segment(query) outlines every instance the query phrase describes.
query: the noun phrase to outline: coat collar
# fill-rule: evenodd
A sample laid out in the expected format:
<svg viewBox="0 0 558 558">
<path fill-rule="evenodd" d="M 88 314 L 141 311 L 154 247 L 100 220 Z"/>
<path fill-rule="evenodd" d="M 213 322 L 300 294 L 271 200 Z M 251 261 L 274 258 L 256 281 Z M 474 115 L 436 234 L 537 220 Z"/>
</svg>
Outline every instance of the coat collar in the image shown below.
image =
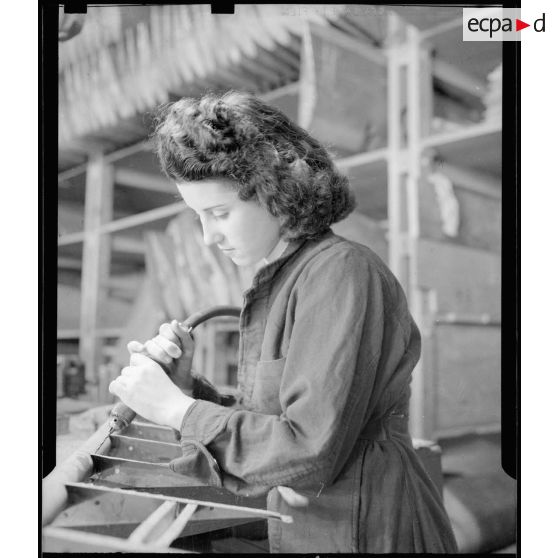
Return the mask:
<svg viewBox="0 0 558 558">
<path fill-rule="evenodd" d="M 251 288 L 244 293 L 245 296 L 272 280 L 280 269 L 298 254 L 302 252 L 305 247 L 308 247 L 310 250 L 318 244 L 322 244 L 324 240 L 328 239 L 331 241 L 338 237 L 329 228 L 323 235 L 316 240 L 298 240 L 290 241 L 287 247 L 279 258 L 260 268 L 256 273 L 253 280 Z"/>
</svg>

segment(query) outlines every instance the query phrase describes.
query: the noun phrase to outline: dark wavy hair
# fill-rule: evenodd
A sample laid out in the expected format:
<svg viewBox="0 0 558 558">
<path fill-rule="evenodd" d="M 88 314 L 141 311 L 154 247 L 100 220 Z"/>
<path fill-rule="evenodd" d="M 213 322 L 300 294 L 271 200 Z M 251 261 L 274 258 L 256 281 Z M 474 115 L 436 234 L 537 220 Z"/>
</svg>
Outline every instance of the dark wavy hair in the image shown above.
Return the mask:
<svg viewBox="0 0 558 558">
<path fill-rule="evenodd" d="M 257 200 L 274 216 L 279 218 L 281 226 L 280 234 L 286 240 L 317 238 L 329 229 L 330 225 L 346 217 L 355 207 L 354 196 L 349 187 L 347 178 L 338 172 L 325 148 L 304 130 L 285 116 L 282 112 L 250 94 L 229 91 L 221 95 L 209 93 L 199 99 L 187 98 L 160 107 L 155 116 L 155 129 L 152 135 L 163 172 L 174 181 L 195 181 L 207 178 L 224 177 L 232 180 L 241 200 Z"/>
</svg>

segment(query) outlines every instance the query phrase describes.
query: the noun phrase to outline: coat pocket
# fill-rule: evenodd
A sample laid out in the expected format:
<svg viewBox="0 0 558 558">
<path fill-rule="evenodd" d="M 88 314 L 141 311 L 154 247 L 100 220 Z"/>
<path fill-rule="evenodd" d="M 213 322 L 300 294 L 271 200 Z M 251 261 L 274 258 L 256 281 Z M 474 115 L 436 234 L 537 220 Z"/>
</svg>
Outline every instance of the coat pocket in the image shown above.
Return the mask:
<svg viewBox="0 0 558 558">
<path fill-rule="evenodd" d="M 256 366 L 254 389 L 252 395 L 252 406 L 256 411 L 267 414 L 280 415 L 282 411 L 279 396 L 281 382 L 286 358 L 282 358 L 270 361 L 259 361 Z"/>
</svg>

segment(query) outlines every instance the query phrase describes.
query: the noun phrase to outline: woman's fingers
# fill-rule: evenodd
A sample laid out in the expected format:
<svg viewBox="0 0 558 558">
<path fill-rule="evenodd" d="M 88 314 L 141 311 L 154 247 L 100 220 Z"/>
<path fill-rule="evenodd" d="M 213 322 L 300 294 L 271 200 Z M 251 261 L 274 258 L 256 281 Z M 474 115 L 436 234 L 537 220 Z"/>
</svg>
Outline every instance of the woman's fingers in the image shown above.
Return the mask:
<svg viewBox="0 0 558 558">
<path fill-rule="evenodd" d="M 291 488 L 282 486 L 278 486 L 277 489 L 280 494 L 285 501 L 290 505 L 294 507 L 301 507 L 308 506 L 309 502 L 308 498 L 298 493 Z"/>
<path fill-rule="evenodd" d="M 145 353 L 145 349 L 144 344 L 141 343 L 135 340 L 131 340 L 127 345 L 127 349 L 130 354 L 130 355 L 134 353 Z"/>
<path fill-rule="evenodd" d="M 177 358 L 181 356 L 182 352 L 178 345 L 173 342 L 168 340 L 169 339 L 162 335 L 157 335 L 152 341 L 162 348 L 169 356 L 173 358 Z"/>
<path fill-rule="evenodd" d="M 186 356 L 192 356 L 194 349 L 194 342 L 188 330 L 180 324 L 179 324 L 177 320 L 173 320 L 170 325 L 174 333 L 180 340 L 182 350 Z"/>
<path fill-rule="evenodd" d="M 159 334 L 178 346 L 180 346 L 180 337 L 175 334 L 172 327 L 170 323 L 163 323 L 159 329 Z M 174 319 L 173 322 L 177 322 Z"/>
<path fill-rule="evenodd" d="M 132 367 L 130 366 L 126 366 L 128 367 L 124 367 L 121 371 L 121 376 L 125 376 L 124 377 L 133 375 L 134 371 Z"/>
<path fill-rule="evenodd" d="M 168 355 L 166 351 L 157 343 L 153 339 L 146 341 L 145 345 L 148 355 L 158 362 L 168 364 L 172 363 L 172 357 Z"/>
<path fill-rule="evenodd" d="M 111 382 L 108 387 L 109 392 L 114 395 L 121 398 L 122 395 L 125 391 L 128 385 L 126 378 L 131 372 L 129 369 L 132 367 L 125 367 L 122 371 L 120 376 Z"/>
</svg>

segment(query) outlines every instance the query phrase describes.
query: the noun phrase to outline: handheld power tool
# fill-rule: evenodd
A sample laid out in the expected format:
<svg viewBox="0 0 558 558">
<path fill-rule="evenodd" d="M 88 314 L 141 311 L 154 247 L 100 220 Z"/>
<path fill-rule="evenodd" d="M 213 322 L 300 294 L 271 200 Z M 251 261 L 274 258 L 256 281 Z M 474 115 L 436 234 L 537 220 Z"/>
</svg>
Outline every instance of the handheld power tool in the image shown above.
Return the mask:
<svg viewBox="0 0 558 558">
<path fill-rule="evenodd" d="M 195 313 L 179 325 L 190 334 L 200 324 L 214 317 L 221 316 L 226 316 L 239 317 L 241 311 L 239 307 L 233 306 L 217 306 Z M 120 400 L 113 408 L 110 414 L 109 425 L 109 431 L 105 439 L 114 433 L 119 431 L 128 426 L 134 420 L 136 413 L 122 402 Z M 181 371 L 184 377 L 172 377 L 165 366 L 159 363 L 175 383 L 182 389 L 191 389 L 192 379 L 191 370 Z"/>
</svg>

